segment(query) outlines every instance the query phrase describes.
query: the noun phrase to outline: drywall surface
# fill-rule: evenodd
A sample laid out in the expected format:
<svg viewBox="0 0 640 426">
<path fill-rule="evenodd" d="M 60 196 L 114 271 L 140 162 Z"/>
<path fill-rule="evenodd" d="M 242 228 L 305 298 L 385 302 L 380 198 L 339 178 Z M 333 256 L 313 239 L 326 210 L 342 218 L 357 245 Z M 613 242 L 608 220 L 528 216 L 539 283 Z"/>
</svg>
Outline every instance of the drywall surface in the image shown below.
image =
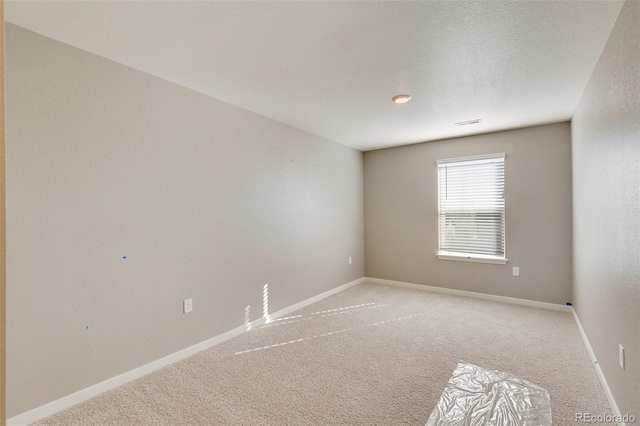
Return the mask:
<svg viewBox="0 0 640 426">
<path fill-rule="evenodd" d="M 371 277 L 562 304 L 570 300 L 571 290 L 571 174 L 570 123 L 555 124 L 366 152 L 364 156 L 365 218 L 365 275 Z M 504 265 L 443 260 L 435 258 L 438 249 L 437 202 L 437 160 L 450 158 L 506 152 L 505 168 L 506 218 L 505 247 L 508 263 Z M 512 266 L 520 267 L 520 277 L 512 276 Z"/>
<path fill-rule="evenodd" d="M 640 1 L 626 1 L 575 113 L 572 123 L 574 230 L 574 276 L 573 289 L 575 309 L 596 356 L 621 413 L 630 413 L 640 419 Z M 618 364 L 618 344 L 626 349 L 626 365 L 624 371 Z"/>
<path fill-rule="evenodd" d="M 363 276 L 363 153 L 306 133 L 9 24 L 7 34 L 8 342 L 8 417 L 13 416 L 242 325 L 246 306 L 251 305 L 251 320 L 263 316 L 263 284 L 269 283 L 269 310 L 273 312 Z M 182 300 L 193 297 L 193 313 L 182 314 Z"/>
</svg>

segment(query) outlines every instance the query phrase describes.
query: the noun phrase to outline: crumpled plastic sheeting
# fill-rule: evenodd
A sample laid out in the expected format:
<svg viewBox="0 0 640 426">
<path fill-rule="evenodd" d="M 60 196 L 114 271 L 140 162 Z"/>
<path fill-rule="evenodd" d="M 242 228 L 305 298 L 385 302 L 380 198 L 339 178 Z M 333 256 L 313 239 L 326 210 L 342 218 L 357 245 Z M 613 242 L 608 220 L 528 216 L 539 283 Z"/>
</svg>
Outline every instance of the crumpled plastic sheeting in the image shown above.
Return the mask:
<svg viewBox="0 0 640 426">
<path fill-rule="evenodd" d="M 534 384 L 499 371 L 486 370 L 474 365 L 460 362 L 455 370 L 436 407 L 428 419 L 427 426 L 457 425 L 474 426 L 500 426 L 504 425 L 539 426 L 547 426 L 552 425 L 549 394 L 546 390 Z"/>
</svg>

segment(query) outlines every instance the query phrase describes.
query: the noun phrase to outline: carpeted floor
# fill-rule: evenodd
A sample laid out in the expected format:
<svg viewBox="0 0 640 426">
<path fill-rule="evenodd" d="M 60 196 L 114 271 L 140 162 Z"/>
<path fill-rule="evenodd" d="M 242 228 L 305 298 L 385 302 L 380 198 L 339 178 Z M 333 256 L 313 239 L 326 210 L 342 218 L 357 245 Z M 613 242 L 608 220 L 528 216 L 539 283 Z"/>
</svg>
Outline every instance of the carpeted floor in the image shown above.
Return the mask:
<svg viewBox="0 0 640 426">
<path fill-rule="evenodd" d="M 554 425 L 574 424 L 575 412 L 611 413 L 607 401 L 571 314 L 420 291 L 364 283 L 293 313 L 289 317 L 256 329 L 43 420 L 37 425 L 319 425 L 342 424 L 391 425 L 424 425 L 459 361 L 465 361 L 487 369 L 504 371 L 545 388 L 550 394 Z"/>
</svg>

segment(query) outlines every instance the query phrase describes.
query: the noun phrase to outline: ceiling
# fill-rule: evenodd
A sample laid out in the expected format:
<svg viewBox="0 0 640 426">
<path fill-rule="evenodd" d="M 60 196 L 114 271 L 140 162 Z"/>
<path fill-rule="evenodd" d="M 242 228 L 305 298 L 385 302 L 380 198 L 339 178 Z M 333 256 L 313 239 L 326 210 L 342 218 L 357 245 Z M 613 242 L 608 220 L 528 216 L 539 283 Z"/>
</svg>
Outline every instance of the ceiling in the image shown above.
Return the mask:
<svg viewBox="0 0 640 426">
<path fill-rule="evenodd" d="M 282 2 L 84 1 L 5 1 L 6 21 L 276 120 L 363 151 L 446 138 L 569 120 L 572 116 L 622 6 L 622 1 L 524 1 Z M 395 105 L 390 98 L 404 92 L 414 97 L 408 104 Z M 480 118 L 480 123 L 459 127 L 453 123 Z"/>
</svg>

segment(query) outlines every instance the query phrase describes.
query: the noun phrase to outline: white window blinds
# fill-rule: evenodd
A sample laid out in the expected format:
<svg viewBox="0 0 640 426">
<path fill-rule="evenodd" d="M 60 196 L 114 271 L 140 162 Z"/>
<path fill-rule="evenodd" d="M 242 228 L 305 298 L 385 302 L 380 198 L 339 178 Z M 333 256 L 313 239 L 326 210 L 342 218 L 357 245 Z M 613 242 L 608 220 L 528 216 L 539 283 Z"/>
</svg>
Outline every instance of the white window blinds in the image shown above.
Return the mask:
<svg viewBox="0 0 640 426">
<path fill-rule="evenodd" d="M 489 155 L 438 160 L 438 197 L 439 255 L 446 255 L 493 259 L 505 259 L 505 199 L 504 194 L 505 180 L 504 165 L 505 153 Z"/>
</svg>

